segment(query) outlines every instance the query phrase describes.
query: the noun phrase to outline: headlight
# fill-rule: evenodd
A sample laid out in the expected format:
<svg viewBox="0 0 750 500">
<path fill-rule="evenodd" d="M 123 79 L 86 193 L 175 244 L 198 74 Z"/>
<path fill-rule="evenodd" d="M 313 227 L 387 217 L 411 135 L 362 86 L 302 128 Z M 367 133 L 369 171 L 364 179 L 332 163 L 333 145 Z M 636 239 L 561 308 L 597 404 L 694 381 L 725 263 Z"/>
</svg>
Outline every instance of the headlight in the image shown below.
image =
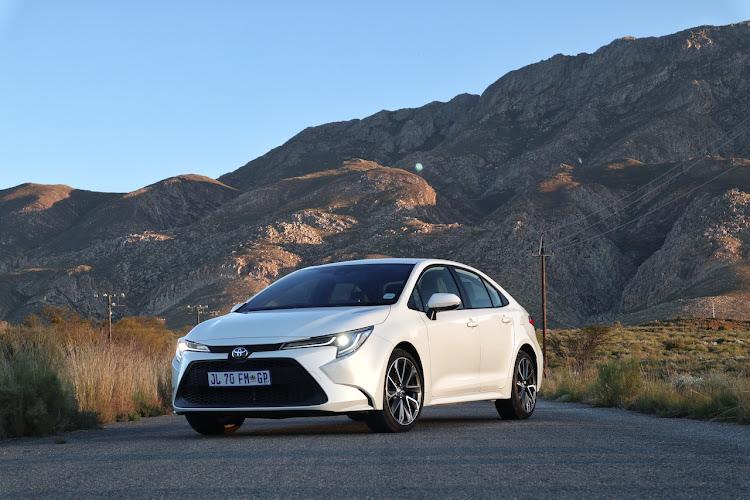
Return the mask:
<svg viewBox="0 0 750 500">
<path fill-rule="evenodd" d="M 175 356 L 178 362 L 181 361 L 183 353 L 187 351 L 210 352 L 210 350 L 207 346 L 187 340 L 183 338 L 178 340 L 178 345 L 176 351 Z"/>
<path fill-rule="evenodd" d="M 283 344 L 282 349 L 291 349 L 326 346 L 335 346 L 337 349 L 337 357 L 345 356 L 354 352 L 365 342 L 373 330 L 372 326 L 366 328 L 317 337 L 304 340 L 291 342 Z"/>
</svg>

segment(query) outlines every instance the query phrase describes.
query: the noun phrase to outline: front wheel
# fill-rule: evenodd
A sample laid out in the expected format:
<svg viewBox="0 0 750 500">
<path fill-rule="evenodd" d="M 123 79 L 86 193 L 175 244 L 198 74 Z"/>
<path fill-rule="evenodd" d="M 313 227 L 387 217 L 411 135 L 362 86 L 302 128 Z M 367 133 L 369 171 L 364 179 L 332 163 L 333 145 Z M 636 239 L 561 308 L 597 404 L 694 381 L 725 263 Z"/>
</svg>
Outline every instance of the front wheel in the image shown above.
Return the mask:
<svg viewBox="0 0 750 500">
<path fill-rule="evenodd" d="M 384 384 L 383 410 L 369 412 L 366 422 L 371 429 L 377 432 L 402 432 L 410 430 L 417 420 L 421 412 L 423 401 L 423 379 L 421 368 L 412 355 L 402 349 L 395 349 L 389 359 Z"/>
<path fill-rule="evenodd" d="M 515 361 L 511 398 L 506 400 L 495 400 L 495 406 L 500 416 L 505 419 L 512 419 L 516 420 L 529 418 L 532 414 L 535 408 L 537 396 L 537 381 L 536 366 L 532 358 L 525 351 L 520 351 Z"/>
<path fill-rule="evenodd" d="M 241 426 L 244 421 L 244 417 L 197 414 L 185 414 L 186 418 L 190 426 L 197 432 L 204 435 L 217 435 L 230 434 L 236 431 Z"/>
</svg>

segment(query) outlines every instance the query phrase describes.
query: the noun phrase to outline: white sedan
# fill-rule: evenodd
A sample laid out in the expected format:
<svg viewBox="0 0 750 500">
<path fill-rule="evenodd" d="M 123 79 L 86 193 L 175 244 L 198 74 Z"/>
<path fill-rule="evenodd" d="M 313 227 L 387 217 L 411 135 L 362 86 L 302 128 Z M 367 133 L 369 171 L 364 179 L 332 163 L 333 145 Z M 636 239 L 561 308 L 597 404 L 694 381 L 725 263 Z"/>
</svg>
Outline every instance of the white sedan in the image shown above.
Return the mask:
<svg viewBox="0 0 750 500">
<path fill-rule="evenodd" d="M 173 403 L 176 414 L 182 414 L 198 433 L 210 435 L 234 432 L 248 418 L 344 414 L 367 423 L 371 429 L 383 432 L 407 431 L 416 423 L 423 407 L 483 400 L 493 401 L 501 418 L 526 419 L 534 412 L 543 361 L 530 314 L 486 274 L 456 262 L 429 259 L 372 259 L 323 265 L 298 270 L 280 279 L 244 303 L 234 307 L 232 313 L 199 324 L 180 340 L 173 363 Z"/>
</svg>

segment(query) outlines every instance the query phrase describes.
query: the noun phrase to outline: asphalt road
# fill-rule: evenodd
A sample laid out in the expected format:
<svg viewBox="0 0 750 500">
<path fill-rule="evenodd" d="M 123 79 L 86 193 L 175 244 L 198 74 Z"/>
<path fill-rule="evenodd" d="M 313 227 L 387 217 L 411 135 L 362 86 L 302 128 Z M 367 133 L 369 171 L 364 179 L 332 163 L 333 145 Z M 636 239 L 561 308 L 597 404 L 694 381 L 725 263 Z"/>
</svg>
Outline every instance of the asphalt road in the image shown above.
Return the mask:
<svg viewBox="0 0 750 500">
<path fill-rule="evenodd" d="M 491 402 L 426 409 L 418 426 L 409 433 L 395 435 L 373 434 L 364 425 L 342 417 L 306 418 L 283 420 L 248 420 L 235 435 L 209 438 L 195 434 L 182 417 L 172 415 L 109 425 L 105 429 L 80 431 L 57 437 L 16 439 L 0 443 L 0 498 L 180 497 L 185 498 L 247 497 L 256 498 L 491 498 L 508 497 L 525 498 L 638 497 L 661 498 L 746 498 L 750 491 L 750 426 L 665 419 L 610 409 L 591 408 L 584 405 L 542 402 L 528 422 L 499 420 Z"/>
</svg>

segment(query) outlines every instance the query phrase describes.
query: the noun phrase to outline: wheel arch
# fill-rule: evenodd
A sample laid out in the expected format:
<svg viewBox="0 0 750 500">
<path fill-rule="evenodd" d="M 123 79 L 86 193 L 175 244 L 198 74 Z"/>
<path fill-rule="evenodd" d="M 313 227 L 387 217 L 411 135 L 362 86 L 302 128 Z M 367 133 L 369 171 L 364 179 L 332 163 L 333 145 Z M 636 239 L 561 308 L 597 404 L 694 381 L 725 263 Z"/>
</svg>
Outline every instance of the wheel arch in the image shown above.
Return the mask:
<svg viewBox="0 0 750 500">
<path fill-rule="evenodd" d="M 424 365 L 420 356 L 417 349 L 411 343 L 406 341 L 402 341 L 394 347 L 394 350 L 401 349 L 407 352 L 412 355 L 419 364 L 419 367 L 422 372 L 423 379 L 424 377 Z"/>
<path fill-rule="evenodd" d="M 533 346 L 527 343 L 523 343 L 519 348 L 519 352 L 524 352 L 530 356 L 534 364 L 537 368 L 537 374 L 536 378 L 537 388 L 538 388 L 543 377 L 543 368 L 540 361 L 540 356 L 537 356 L 537 353 Z"/>
<path fill-rule="evenodd" d="M 423 405 L 426 405 L 429 399 L 430 379 L 430 375 L 428 372 L 429 366 L 425 368 L 425 364 L 415 345 L 408 341 L 402 341 L 395 346 L 394 345 L 394 350 L 401 349 L 412 355 L 417 362 L 422 375 L 423 391 Z"/>
</svg>

